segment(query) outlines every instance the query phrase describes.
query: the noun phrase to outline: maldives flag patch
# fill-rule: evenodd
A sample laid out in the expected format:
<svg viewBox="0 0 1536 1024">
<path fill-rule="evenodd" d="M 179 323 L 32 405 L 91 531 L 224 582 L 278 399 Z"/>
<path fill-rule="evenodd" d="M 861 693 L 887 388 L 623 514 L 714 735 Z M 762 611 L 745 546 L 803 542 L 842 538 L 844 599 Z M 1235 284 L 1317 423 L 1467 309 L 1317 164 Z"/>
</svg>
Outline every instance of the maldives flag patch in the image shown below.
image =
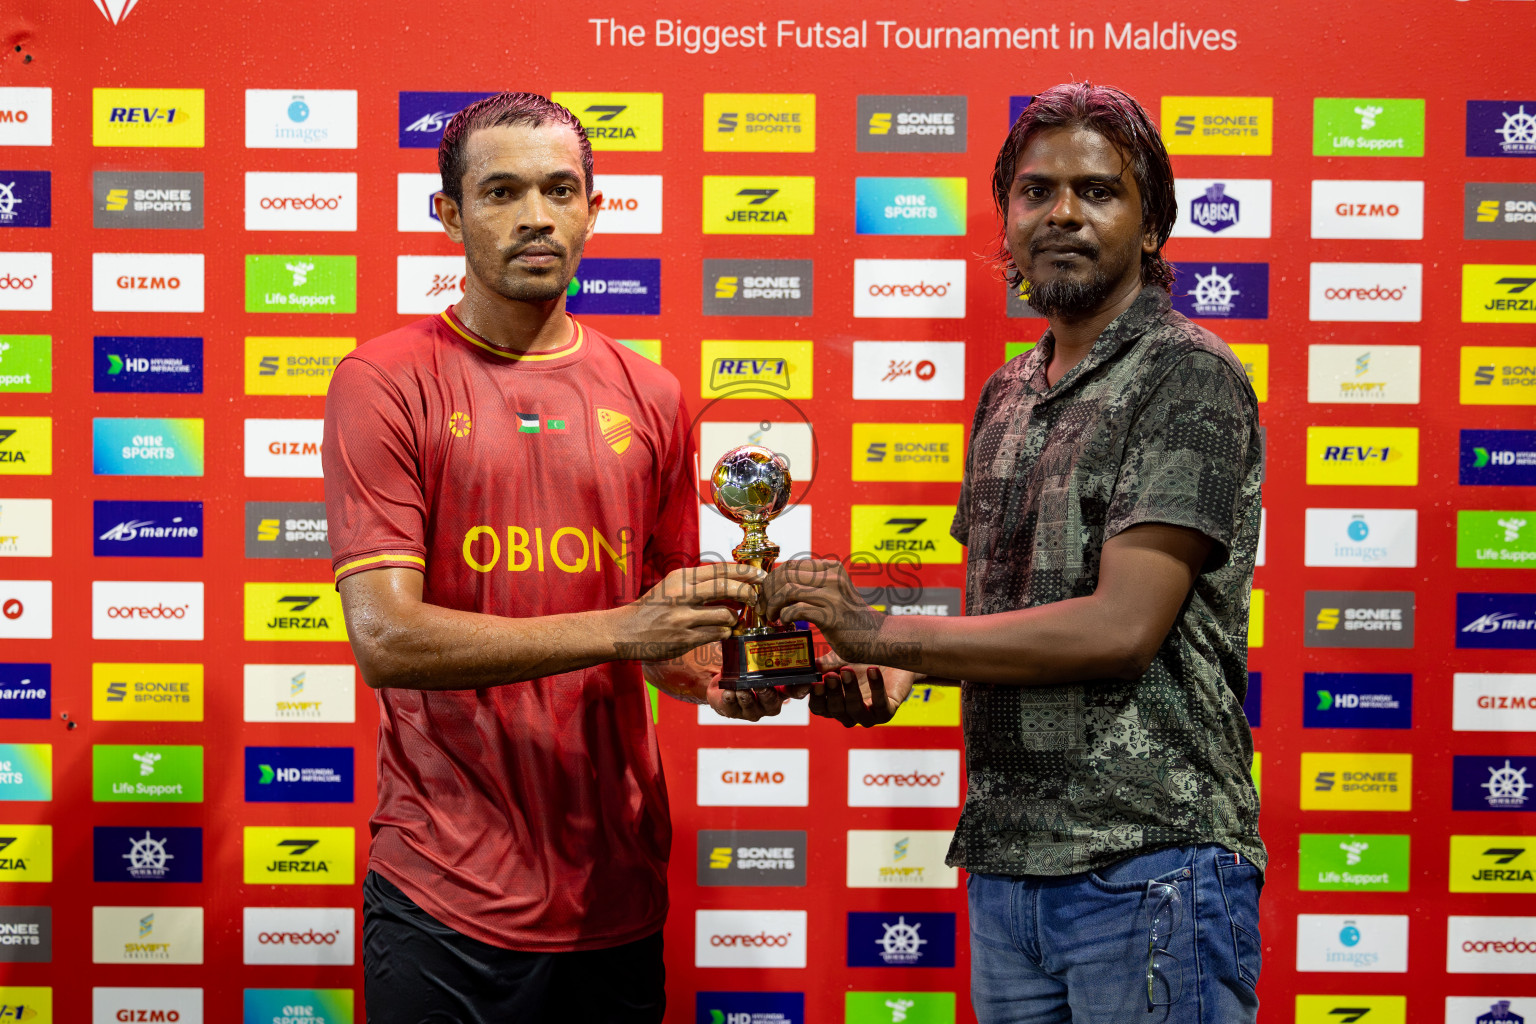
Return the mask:
<svg viewBox="0 0 1536 1024">
<path fill-rule="evenodd" d="M 629 446 L 632 435 L 631 417 L 610 409 L 596 408 L 596 412 L 598 428 L 605 442 L 618 454 L 623 454 Z"/>
</svg>

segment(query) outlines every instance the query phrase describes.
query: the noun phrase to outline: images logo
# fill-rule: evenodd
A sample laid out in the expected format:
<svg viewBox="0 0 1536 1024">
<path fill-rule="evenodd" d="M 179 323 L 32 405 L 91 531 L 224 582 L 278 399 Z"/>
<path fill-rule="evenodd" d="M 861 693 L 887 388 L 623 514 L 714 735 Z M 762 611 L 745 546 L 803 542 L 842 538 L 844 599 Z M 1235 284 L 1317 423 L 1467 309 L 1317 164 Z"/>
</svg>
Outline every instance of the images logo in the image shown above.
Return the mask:
<svg viewBox="0 0 1536 1024">
<path fill-rule="evenodd" d="M 1190 318 L 1268 319 L 1269 267 L 1268 263 L 1234 263 L 1214 264 L 1174 263 L 1178 279 L 1174 292 L 1174 308 Z"/>
<path fill-rule="evenodd" d="M 1164 127 L 1164 141 L 1170 154 L 1270 155 L 1272 151 L 1273 125 L 1273 99 L 1268 97 L 1163 96 L 1160 122 Z M 1168 133 L 1168 126 L 1174 126 L 1173 134 Z"/>
<path fill-rule="evenodd" d="M 350 885 L 354 884 L 355 836 L 352 827 L 283 826 L 279 827 L 246 826 L 244 830 L 244 881 L 248 884 L 325 885 Z"/>
<path fill-rule="evenodd" d="M 848 916 L 848 967 L 953 967 L 955 962 L 955 942 L 956 920 L 954 913 L 922 913 L 850 912 Z"/>
<path fill-rule="evenodd" d="M 706 886 L 806 886 L 806 835 L 805 831 L 699 830 L 697 842 L 697 885 Z"/>
<path fill-rule="evenodd" d="M 94 418 L 93 423 L 93 473 L 97 475 L 201 477 L 204 473 L 203 419 L 198 418 L 151 419 Z"/>
<path fill-rule="evenodd" d="M 962 177 L 934 178 L 892 178 L 858 177 L 856 181 L 856 233 L 872 235 L 964 235 L 966 214 L 966 179 Z"/>
<path fill-rule="evenodd" d="M 1317 156 L 1395 156 L 1422 157 L 1424 153 L 1425 100 L 1420 99 L 1315 98 L 1314 102 L 1313 153 Z"/>
<path fill-rule="evenodd" d="M 355 231 L 357 219 L 357 176 L 354 172 L 314 173 L 245 172 L 245 230 L 250 231 Z"/>
<path fill-rule="evenodd" d="M 963 318 L 965 314 L 966 282 L 966 263 L 962 260 L 855 259 L 854 264 L 854 317 L 859 318 Z"/>
<path fill-rule="evenodd" d="M 1310 673 L 1304 673 L 1303 724 L 1305 728 L 1385 728 L 1406 729 L 1412 726 L 1412 674 L 1362 673 Z"/>
<path fill-rule="evenodd" d="M 738 341 L 706 340 L 701 343 L 701 395 L 706 398 L 717 397 L 741 391 L 751 391 L 790 398 L 811 398 L 813 391 L 813 343 L 809 341 Z"/>
<path fill-rule="evenodd" d="M 1303 833 L 1300 837 L 1299 879 L 1298 888 L 1303 891 L 1377 891 L 1406 892 L 1409 888 L 1409 864 L 1410 840 L 1408 835 L 1321 834 Z"/>
<path fill-rule="evenodd" d="M 250 312 L 322 313 L 356 313 L 356 256 L 284 255 L 246 255 L 245 260 L 245 311 Z"/>
<path fill-rule="evenodd" d="M 1414 592 L 1366 591 L 1307 591 L 1305 597 L 1305 617 L 1304 644 L 1308 647 L 1389 648 L 1412 648 L 1414 635 Z"/>
<path fill-rule="evenodd" d="M 1424 181 L 1334 180 L 1313 180 L 1311 197 L 1311 237 L 1315 239 L 1391 239 L 1414 240 L 1423 238 Z"/>
<path fill-rule="evenodd" d="M 861 95 L 857 97 L 858 152 L 966 152 L 967 100 L 965 96 Z"/>
<path fill-rule="evenodd" d="M 1418 483 L 1419 428 L 1384 427 L 1380 428 L 1311 426 L 1307 428 L 1307 483 L 1317 485 L 1347 485 L 1412 486 Z"/>
<path fill-rule="evenodd" d="M 248 478 L 321 478 L 323 474 L 320 458 L 324 424 L 323 419 L 245 419 L 244 475 Z"/>
<path fill-rule="evenodd" d="M 1536 323 L 1536 271 L 1536 265 L 1465 264 L 1462 268 L 1462 287 L 1461 322 L 1496 323 Z"/>
<path fill-rule="evenodd" d="M 245 93 L 245 145 L 247 149 L 357 149 L 357 92 L 353 90 L 317 90 L 247 89 Z"/>
<path fill-rule="evenodd" d="M 443 130 L 453 115 L 463 108 L 492 94 L 473 92 L 435 92 L 401 91 L 399 95 L 398 106 L 399 144 L 400 148 L 425 148 L 434 150 L 438 148 Z"/>
<path fill-rule="evenodd" d="M 701 748 L 697 749 L 697 805 L 702 806 L 807 806 L 809 780 L 808 749 Z"/>
<path fill-rule="evenodd" d="M 814 94 L 704 93 L 703 148 L 705 152 L 783 152 L 810 153 L 815 151 L 816 133 L 816 104 Z"/>
<path fill-rule="evenodd" d="M 1297 971 L 1365 973 L 1402 973 L 1407 971 L 1408 917 L 1404 915 L 1352 915 L 1348 917 L 1333 915 L 1299 914 L 1297 918 Z M 1343 997 L 1333 997 L 1337 1003 L 1343 1003 Z"/>
<path fill-rule="evenodd" d="M 100 229 L 125 228 L 166 229 L 202 229 L 204 225 L 205 192 L 203 174 L 199 172 L 144 172 L 96 171 L 93 175 L 93 227 Z"/>
<path fill-rule="evenodd" d="M 203 830 L 195 827 L 114 827 L 96 826 L 94 830 L 94 882 L 201 882 L 203 878 Z"/>
<path fill-rule="evenodd" d="M 1173 237 L 1267 238 L 1271 236 L 1271 209 L 1272 181 L 1268 179 L 1211 179 L 1179 178 L 1175 181 L 1177 202 L 1180 214 L 1173 231 Z"/>
<path fill-rule="evenodd" d="M 1536 650 L 1536 594 L 1484 593 L 1457 593 L 1456 648 Z"/>
<path fill-rule="evenodd" d="M 594 151 L 661 151 L 663 147 L 663 94 L 657 93 L 624 92 L 620 93 L 572 92 L 553 92 L 550 99 L 565 106 L 579 117 Z"/>
<path fill-rule="evenodd" d="M 964 461 L 964 424 L 855 423 L 852 427 L 852 479 L 856 481 L 961 481 Z"/>
<path fill-rule="evenodd" d="M 582 260 L 576 276 L 571 280 L 567 294 L 567 311 L 577 315 L 660 315 L 661 263 L 659 259 L 619 259 L 587 258 Z"/>
<path fill-rule="evenodd" d="M 906 342 L 854 341 L 853 394 L 854 399 L 913 401 L 938 400 L 963 400 L 965 385 L 965 342 Z"/>
<path fill-rule="evenodd" d="M 803 968 L 806 964 L 807 913 L 803 911 L 758 910 L 695 910 L 695 967 Z"/>
<path fill-rule="evenodd" d="M 959 751 L 952 749 L 854 749 L 849 751 L 848 786 L 848 803 L 850 807 L 959 807 Z"/>
<path fill-rule="evenodd" d="M 244 638 L 248 640 L 347 640 L 346 629 L 339 595 L 330 584 L 245 582 L 245 588 Z"/>
<path fill-rule="evenodd" d="M 245 338 L 245 395 L 325 395 L 337 364 L 356 346 L 356 338 L 324 337 L 276 337 L 257 336 Z"/>
<path fill-rule="evenodd" d="M 351 803 L 353 799 L 353 747 L 245 747 L 245 802 L 296 802 Z"/>
<path fill-rule="evenodd" d="M 351 722 L 355 721 L 355 669 L 350 665 L 246 664 L 244 668 L 244 720 L 248 722 Z"/>
<path fill-rule="evenodd" d="M 97 721 L 204 721 L 204 672 L 201 663 L 113 663 L 99 662 L 92 665 L 92 718 Z"/>
<path fill-rule="evenodd" d="M 204 255 L 200 253 L 98 253 L 92 253 L 92 309 L 97 311 L 144 312 L 187 312 L 200 313 L 204 311 Z"/>
<path fill-rule="evenodd" d="M 97 802 L 182 802 L 201 803 L 203 799 L 203 748 L 198 746 L 136 745 L 93 745 L 92 750 L 92 776 L 93 800 Z"/>
<path fill-rule="evenodd" d="M 0 171 L 0 227 L 49 227 L 51 223 L 51 173 L 46 171 Z"/>
<path fill-rule="evenodd" d="M 27 719 L 44 720 L 51 718 L 51 665 L 47 663 L 0 663 L 0 719 L 11 720 Z"/>
<path fill-rule="evenodd" d="M 958 871 L 944 864 L 952 833 L 941 830 L 850 830 L 847 834 L 848 845 L 846 883 L 849 888 L 903 889 L 908 888 L 957 888 Z"/>
<path fill-rule="evenodd" d="M 810 316 L 813 312 L 813 262 L 809 260 L 704 259 L 702 310 L 704 315 L 753 316 Z"/>
<path fill-rule="evenodd" d="M 1468 100 L 1467 105 L 1466 138 L 1466 155 L 1470 157 L 1536 157 L 1536 101 L 1490 101 Z"/>
<path fill-rule="evenodd" d="M 52 88 L 20 87 L 0 87 L 0 146 L 52 146 Z"/>
<path fill-rule="evenodd" d="M 1415 567 L 1417 560 L 1417 536 L 1418 514 L 1416 509 L 1367 509 L 1307 508 L 1306 513 L 1305 565 L 1374 568 L 1397 567 Z"/>
<path fill-rule="evenodd" d="M 93 369 L 95 393 L 170 393 L 195 394 L 203 391 L 203 339 L 199 337 L 136 337 L 98 336 L 94 339 Z"/>
<path fill-rule="evenodd" d="M 704 234 L 757 234 L 812 235 L 815 230 L 815 178 L 808 176 L 753 176 L 731 177 L 706 175 L 703 179 L 702 216 Z"/>
<path fill-rule="evenodd" d="M 1412 754 L 1333 753 L 1303 752 L 1301 756 L 1301 783 L 1300 805 L 1303 810 L 1412 810 Z"/>
<path fill-rule="evenodd" d="M 52 959 L 52 908 L 47 906 L 13 906 L 0 908 L 0 962 L 49 963 Z M 15 1002 L 0 989 L 0 1001 L 10 1006 Z"/>
<path fill-rule="evenodd" d="M 204 91 L 200 89 L 156 89 L 94 88 L 92 102 L 92 143 L 98 147 L 159 147 L 200 148 L 204 147 L 205 119 Z"/>
</svg>

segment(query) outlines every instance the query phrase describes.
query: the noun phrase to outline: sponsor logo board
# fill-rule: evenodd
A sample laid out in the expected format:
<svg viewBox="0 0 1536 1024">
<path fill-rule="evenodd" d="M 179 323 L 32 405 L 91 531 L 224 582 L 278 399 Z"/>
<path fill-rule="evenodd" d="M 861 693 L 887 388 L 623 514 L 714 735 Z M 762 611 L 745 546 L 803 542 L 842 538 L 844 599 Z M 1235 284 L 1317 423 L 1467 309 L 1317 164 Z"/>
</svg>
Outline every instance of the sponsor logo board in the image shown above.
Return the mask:
<svg viewBox="0 0 1536 1024">
<path fill-rule="evenodd" d="M 1304 646 L 1309 647 L 1378 648 L 1411 648 L 1414 643 L 1414 593 L 1386 591 L 1306 591 L 1305 596 L 1304 627 Z"/>
<path fill-rule="evenodd" d="M 1536 798 L 1529 793 L 1536 786 L 1536 757 L 1493 755 L 1455 755 L 1453 761 L 1452 810 L 1497 811 L 1523 811 L 1536 809 Z"/>
<path fill-rule="evenodd" d="M 876 177 L 857 177 L 856 182 L 856 233 L 865 235 L 958 236 L 966 232 L 966 179 L 962 177 L 898 178 Z"/>
<path fill-rule="evenodd" d="M 1515 835 L 1451 835 L 1450 840 L 1449 887 L 1450 892 L 1496 893 L 1536 893 L 1536 837 Z"/>
<path fill-rule="evenodd" d="M 1317 567 L 1395 568 L 1416 566 L 1418 511 L 1413 509 L 1306 508 L 1304 565 Z"/>
<path fill-rule="evenodd" d="M 849 967 L 953 967 L 955 962 L 956 916 L 952 913 L 915 912 L 850 912 L 848 916 L 848 940 L 847 963 Z"/>
<path fill-rule="evenodd" d="M 50 475 L 52 470 L 52 418 L 32 416 L 0 416 L 0 475 Z"/>
<path fill-rule="evenodd" d="M 965 152 L 967 141 L 967 96 L 896 95 L 859 95 L 857 99 L 857 152 Z"/>
<path fill-rule="evenodd" d="M 92 747 L 92 776 L 93 800 L 97 802 L 202 802 L 204 789 L 203 747 L 186 745 L 147 745 L 99 744 Z"/>
<path fill-rule="evenodd" d="M 811 316 L 814 308 L 813 260 L 721 259 L 703 260 L 702 311 L 704 315 L 749 316 Z"/>
<path fill-rule="evenodd" d="M 1407 970 L 1408 919 L 1406 915 L 1357 914 L 1353 915 L 1297 914 L 1296 968 L 1298 972 L 1403 973 Z"/>
<path fill-rule="evenodd" d="M 2 87 L 0 91 L 0 146 L 52 146 L 52 89 L 45 87 Z"/>
<path fill-rule="evenodd" d="M 1504 593 L 1457 593 L 1456 598 L 1456 648 L 1523 650 L 1536 649 L 1536 594 Z"/>
<path fill-rule="evenodd" d="M 1189 318 L 1268 319 L 1269 267 L 1268 263 L 1174 263 L 1177 277 L 1173 293 L 1173 303 L 1176 310 Z"/>
<path fill-rule="evenodd" d="M 1470 157 L 1536 157 L 1536 100 L 1467 100 L 1466 155 Z"/>
<path fill-rule="evenodd" d="M 45 720 L 51 718 L 52 668 L 50 663 L 0 663 L 0 720 Z"/>
<path fill-rule="evenodd" d="M 92 664 L 92 718 L 97 721 L 203 721 L 205 702 L 204 666 L 197 663 L 132 663 L 98 662 Z"/>
<path fill-rule="evenodd" d="M 1471 323 L 1536 323 L 1536 265 L 1490 264 L 1464 264 L 1462 268 L 1461 321 Z"/>
<path fill-rule="evenodd" d="M 160 476 L 199 477 L 204 474 L 204 421 L 200 418 L 93 418 L 93 473 L 97 475 L 126 476 Z"/>
<path fill-rule="evenodd" d="M 959 807 L 959 751 L 954 749 L 851 749 L 848 762 L 848 806 L 854 807 Z"/>
<path fill-rule="evenodd" d="M 810 176 L 721 176 L 705 175 L 703 179 L 702 212 L 703 234 L 743 234 L 810 235 L 815 232 L 815 178 Z"/>
<path fill-rule="evenodd" d="M 1420 322 L 1422 318 L 1422 263 L 1310 263 L 1309 304 L 1309 320 L 1316 322 Z"/>
<path fill-rule="evenodd" d="M 453 115 L 466 106 L 495 94 L 478 92 L 443 92 L 401 91 L 398 95 L 398 143 L 400 148 L 423 148 L 436 150 L 440 143 L 442 132 Z"/>
<path fill-rule="evenodd" d="M 136 312 L 189 312 L 200 313 L 204 311 L 204 255 L 200 253 L 98 253 L 92 253 L 92 310 L 97 311 Z"/>
<path fill-rule="evenodd" d="M 637 93 L 557 92 L 549 94 L 552 100 L 565 106 L 579 118 L 594 151 L 661 151 L 663 147 L 663 93 Z"/>
<path fill-rule="evenodd" d="M 247 664 L 243 666 L 244 722 L 355 722 L 355 671 L 353 665 L 299 664 Z"/>
<path fill-rule="evenodd" d="M 329 559 L 332 553 L 328 541 L 328 519 L 324 502 L 245 502 L 245 558 L 284 558 Z"/>
<path fill-rule="evenodd" d="M 1412 754 L 1302 752 L 1301 757 L 1301 781 L 1300 808 L 1306 810 L 1408 811 L 1412 805 Z"/>
<path fill-rule="evenodd" d="M 707 830 L 697 832 L 697 884 L 701 886 L 805 886 L 806 880 L 807 833 L 803 831 Z"/>
<path fill-rule="evenodd" d="M 252 336 L 245 339 L 244 387 L 246 395 L 324 395 L 337 365 L 357 344 L 354 338 L 326 337 L 276 337 Z"/>
<path fill-rule="evenodd" d="M 93 88 L 92 93 L 92 144 L 97 147 L 155 147 L 200 148 L 204 146 L 206 118 L 204 89 L 129 88 Z"/>
<path fill-rule="evenodd" d="M 1272 204 L 1272 179 L 1225 179 L 1179 178 L 1175 182 L 1178 217 L 1171 237 L 1271 238 Z"/>
<path fill-rule="evenodd" d="M 322 478 L 323 474 L 320 456 L 324 424 L 323 419 L 253 419 L 244 420 L 244 475 L 249 478 Z"/>
<path fill-rule="evenodd" d="M 602 203 L 596 227 L 597 232 L 603 234 L 635 234 L 658 235 L 662 233 L 663 213 L 663 179 L 662 175 L 594 174 L 594 191 L 602 194 Z"/>
<path fill-rule="evenodd" d="M 52 605 L 53 584 L 51 580 L 0 580 L 0 639 L 52 639 L 53 612 Z"/>
<path fill-rule="evenodd" d="M 1233 343 L 1228 346 L 1241 365 L 1258 401 L 1262 403 L 1268 401 L 1269 363 L 1269 346 L 1265 344 L 1249 344 Z"/>
<path fill-rule="evenodd" d="M 855 259 L 854 264 L 854 317 L 859 318 L 915 318 L 956 319 L 965 317 L 967 268 L 964 260 Z"/>
<path fill-rule="evenodd" d="M 314 803 L 352 803 L 354 790 L 353 747 L 251 747 L 245 747 L 245 802 Z"/>
<path fill-rule="evenodd" d="M 1409 890 L 1410 836 L 1394 834 L 1321 834 L 1303 833 L 1299 838 L 1299 889 L 1305 891 L 1378 891 L 1405 892 Z"/>
<path fill-rule="evenodd" d="M 52 557 L 52 500 L 0 498 L 0 557 Z"/>
<path fill-rule="evenodd" d="M 1249 671 L 1247 675 L 1247 688 L 1243 696 L 1242 709 L 1251 728 L 1259 728 L 1262 723 L 1262 697 L 1263 681 L 1261 672 Z"/>
<path fill-rule="evenodd" d="M 1523 998 L 1469 997 L 1447 996 L 1445 1000 L 1445 1024 L 1525 1024 L 1526 1020 L 1536 1020 L 1536 1000 Z"/>
<path fill-rule="evenodd" d="M 356 90 L 312 90 L 246 89 L 245 94 L 245 145 L 247 149 L 357 149 L 358 102 Z"/>
<path fill-rule="evenodd" d="M 1307 458 L 1306 483 L 1313 485 L 1412 486 L 1418 483 L 1419 429 L 1412 427 L 1348 427 L 1308 426 L 1307 431 Z"/>
<path fill-rule="evenodd" d="M 247 581 L 244 585 L 244 636 L 245 640 L 347 641 L 346 628 L 339 595 L 332 584 L 295 582 L 277 583 Z"/>
<path fill-rule="evenodd" d="M 128 228 L 141 229 L 178 229 L 199 230 L 203 228 L 206 200 L 204 176 L 201 172 L 157 172 L 97 171 L 93 173 L 92 192 L 93 227 L 100 229 Z"/>
<path fill-rule="evenodd" d="M 1388 673 L 1309 673 L 1304 673 L 1303 702 L 1303 725 L 1307 728 L 1383 728 L 1404 729 L 1412 727 L 1412 675 Z"/>
<path fill-rule="evenodd" d="M 701 748 L 696 751 L 698 767 L 696 801 L 699 806 L 808 806 L 809 762 L 807 749 Z"/>
<path fill-rule="evenodd" d="M 1371 1024 L 1406 1024 L 1406 997 L 1375 995 L 1300 995 L 1296 995 L 1295 1024 L 1351 1024 L 1368 1019 Z"/>
<path fill-rule="evenodd" d="M 92 911 L 92 943 L 93 963 L 104 964 L 202 964 L 204 959 L 204 908 L 199 906 L 93 906 Z"/>
<path fill-rule="evenodd" d="M 354 989 L 251 989 L 244 989 L 244 1003 L 243 1024 L 354 1024 Z"/>
<path fill-rule="evenodd" d="M 245 230 L 250 231 L 355 231 L 357 220 L 357 175 L 353 172 L 245 172 Z"/>
<path fill-rule="evenodd" d="M 467 270 L 462 256 L 397 256 L 397 312 L 401 314 L 436 314 L 463 298 Z"/>
<path fill-rule="evenodd" d="M 1467 182 L 1464 187 L 1464 239 L 1536 240 L 1536 184 Z"/>
<path fill-rule="evenodd" d="M 1453 731 L 1536 732 L 1536 674 L 1512 673 L 1455 673 L 1453 679 Z"/>
<path fill-rule="evenodd" d="M 0 227 L 51 227 L 51 173 L 47 171 L 5 170 L 0 172 Z"/>
<path fill-rule="evenodd" d="M 351 908 L 297 907 L 245 907 L 243 911 L 243 963 L 248 964 L 320 965 L 353 965 L 355 957 L 355 910 Z"/>
<path fill-rule="evenodd" d="M 951 992 L 865 992 L 850 991 L 845 993 L 844 1024 L 888 1024 L 898 1021 L 908 1024 L 954 1024 L 956 1017 L 956 995 Z"/>
<path fill-rule="evenodd" d="M 661 260 L 655 259 L 584 258 L 567 290 L 567 311 L 575 315 L 659 315 L 661 303 Z"/>
<path fill-rule="evenodd" d="M 813 479 L 816 469 L 816 439 L 809 423 L 801 421 L 714 421 L 706 420 L 699 423 L 700 479 L 708 479 L 716 462 L 729 450 L 747 444 L 764 446 L 784 456 L 797 483 Z"/>
<path fill-rule="evenodd" d="M 1272 153 L 1273 127 L 1273 97 L 1201 96 L 1163 96 L 1161 103 L 1161 123 L 1165 145 L 1170 154 L 1267 155 Z"/>
<path fill-rule="evenodd" d="M 1461 430 L 1460 435 L 1459 466 L 1459 484 L 1464 485 L 1536 485 L 1536 430 Z"/>
<path fill-rule="evenodd" d="M 325 885 L 354 885 L 355 840 L 354 829 L 350 827 L 303 826 L 245 826 L 244 831 L 244 880 L 246 884 Z"/>
<path fill-rule="evenodd" d="M 703 150 L 707 152 L 781 152 L 810 153 L 815 151 L 816 135 L 816 96 L 809 94 L 704 93 Z"/>
<path fill-rule="evenodd" d="M 1424 181 L 1340 180 L 1317 179 L 1311 182 L 1311 237 L 1315 239 L 1376 239 L 1417 240 L 1423 237 Z"/>
<path fill-rule="evenodd" d="M 96 336 L 93 343 L 94 392 L 99 393 L 202 393 L 204 358 L 202 337 L 144 337 Z"/>
<path fill-rule="evenodd" d="M 52 801 L 53 752 L 51 744 L 19 743 L 0 743 L 0 801 Z"/>
<path fill-rule="evenodd" d="M 0 906 L 0 962 L 48 963 L 52 960 L 53 935 L 52 922 L 52 908 L 48 906 Z"/>
<path fill-rule="evenodd" d="M 695 967 L 802 968 L 806 966 L 807 912 L 792 910 L 695 910 Z"/>
<path fill-rule="evenodd" d="M 93 987 L 92 992 L 92 1024 L 114 1024 L 132 1021 L 174 1022 L 174 1024 L 204 1024 L 204 989 L 198 988 Z"/>
<path fill-rule="evenodd" d="M 963 548 L 948 533 L 955 512 L 952 505 L 856 505 L 850 506 L 850 550 L 882 562 L 898 562 L 910 565 L 963 563 Z"/>
<path fill-rule="evenodd" d="M 695 1024 L 805 1024 L 804 994 L 799 992 L 721 992 L 699 991 L 695 999 Z"/>
<path fill-rule="evenodd" d="M 28 1021 L 34 1024 L 54 1024 L 52 996 L 53 988 L 38 986 L 0 986 L 0 1014 L 9 1015 L 10 1019 Z"/>
<path fill-rule="evenodd" d="M 934 341 L 854 341 L 853 396 L 856 400 L 892 400 L 896 401 L 963 400 L 965 396 L 965 343 Z"/>
<path fill-rule="evenodd" d="M 1451 915 L 1447 919 L 1447 948 L 1446 971 L 1451 973 L 1502 974 L 1536 974 L 1536 917 L 1492 917 Z"/>
<path fill-rule="evenodd" d="M 0 252 L 0 310 L 31 311 L 50 311 L 52 307 L 53 265 L 52 253 L 47 252 Z"/>
<path fill-rule="evenodd" d="M 283 255 L 249 254 L 245 258 L 245 311 L 250 312 L 304 313 L 356 313 L 356 257 L 348 255 Z"/>
<path fill-rule="evenodd" d="M 1421 99 L 1365 98 L 1315 98 L 1313 112 L 1313 153 L 1317 156 L 1397 156 L 1420 157 L 1424 156 L 1425 116 L 1425 101 Z"/>
<path fill-rule="evenodd" d="M 964 425 L 960 423 L 921 424 L 917 423 L 853 423 L 852 428 L 852 479 L 856 481 L 937 481 L 960 482 L 963 472 L 965 452 Z"/>
<path fill-rule="evenodd" d="M 203 829 L 195 827 L 175 827 L 145 826 L 123 827 L 96 826 L 93 831 L 93 881 L 101 882 L 201 882 L 203 878 Z"/>
<path fill-rule="evenodd" d="M 93 552 L 96 557 L 203 557 L 203 503 L 190 501 L 95 501 L 93 505 Z M 0 504 L 0 518 L 5 508 Z"/>
<path fill-rule="evenodd" d="M 0 394 L 13 393 L 50 393 L 52 389 L 52 338 L 48 335 L 0 335 Z"/>
<path fill-rule="evenodd" d="M 1536 566 L 1536 511 L 1530 510 L 1505 510 L 1499 511 L 1457 510 L 1457 566 L 1465 568 L 1516 568 Z M 0 506 L 0 517 L 4 507 Z"/>
<path fill-rule="evenodd" d="M 53 878 L 53 827 L 49 825 L 0 824 L 0 880 L 11 882 L 51 882 Z"/>
<path fill-rule="evenodd" d="M 98 639 L 147 640 L 202 640 L 204 627 L 204 586 L 203 582 L 98 580 L 92 582 L 92 638 Z"/>
<path fill-rule="evenodd" d="M 944 863 L 953 833 L 946 830 L 849 830 L 847 834 L 847 857 L 846 884 L 848 888 L 878 888 L 882 889 L 927 888 L 952 889 L 958 887 L 958 871 Z"/>
<path fill-rule="evenodd" d="M 701 396 L 705 398 L 727 397 L 743 391 L 794 399 L 813 397 L 813 345 L 812 341 L 750 340 L 703 340 L 700 345 Z"/>
<path fill-rule="evenodd" d="M 1309 345 L 1308 403 L 1395 404 L 1418 404 L 1420 395 L 1420 346 L 1400 346 L 1318 345 Z"/>
<path fill-rule="evenodd" d="M 1460 363 L 1460 402 L 1464 405 L 1536 405 L 1536 347 L 1496 346 L 1462 346 Z"/>
</svg>

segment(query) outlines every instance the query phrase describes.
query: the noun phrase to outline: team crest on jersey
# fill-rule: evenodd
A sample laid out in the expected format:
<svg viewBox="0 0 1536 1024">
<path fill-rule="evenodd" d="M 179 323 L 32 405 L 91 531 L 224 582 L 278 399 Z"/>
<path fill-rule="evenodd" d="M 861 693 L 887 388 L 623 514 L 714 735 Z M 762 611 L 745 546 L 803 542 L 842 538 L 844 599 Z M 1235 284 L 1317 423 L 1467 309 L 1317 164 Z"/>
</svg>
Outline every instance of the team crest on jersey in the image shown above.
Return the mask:
<svg viewBox="0 0 1536 1024">
<path fill-rule="evenodd" d="M 598 428 L 604 440 L 618 454 L 622 455 L 629 446 L 633 432 L 630 416 L 609 409 L 599 408 L 596 411 Z"/>
<path fill-rule="evenodd" d="M 462 412 L 456 411 L 449 417 L 448 428 L 453 436 L 460 438 L 467 436 L 472 428 L 472 423 L 468 415 Z"/>
</svg>

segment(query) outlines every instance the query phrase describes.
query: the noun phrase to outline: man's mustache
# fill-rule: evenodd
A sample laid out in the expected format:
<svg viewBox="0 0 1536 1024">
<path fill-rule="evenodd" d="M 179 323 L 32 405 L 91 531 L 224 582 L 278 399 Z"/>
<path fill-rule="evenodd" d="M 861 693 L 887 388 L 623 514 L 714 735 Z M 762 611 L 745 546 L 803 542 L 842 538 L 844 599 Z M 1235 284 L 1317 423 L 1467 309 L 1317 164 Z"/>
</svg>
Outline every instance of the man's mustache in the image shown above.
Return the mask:
<svg viewBox="0 0 1536 1024">
<path fill-rule="evenodd" d="M 1036 240 L 1031 243 L 1029 250 L 1031 256 L 1036 257 L 1048 250 L 1079 253 L 1090 259 L 1096 259 L 1099 255 L 1100 250 L 1098 245 L 1081 239 L 1072 239 L 1061 236 L 1055 236 Z"/>
<path fill-rule="evenodd" d="M 531 249 L 538 249 L 547 251 L 562 258 L 568 255 L 568 249 L 561 243 L 552 239 L 541 239 L 536 241 L 529 242 L 503 251 L 504 258 L 510 260 Z"/>
</svg>

